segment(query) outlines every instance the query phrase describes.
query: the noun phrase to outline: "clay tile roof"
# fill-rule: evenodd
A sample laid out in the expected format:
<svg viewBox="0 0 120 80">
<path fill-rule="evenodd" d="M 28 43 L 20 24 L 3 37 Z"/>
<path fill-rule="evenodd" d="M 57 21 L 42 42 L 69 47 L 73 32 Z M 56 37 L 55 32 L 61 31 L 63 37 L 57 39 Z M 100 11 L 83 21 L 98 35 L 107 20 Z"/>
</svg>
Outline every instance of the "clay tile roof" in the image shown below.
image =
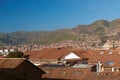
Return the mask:
<svg viewBox="0 0 120 80">
<path fill-rule="evenodd" d="M 66 49 L 62 48 L 62 49 L 53 48 L 47 49 L 47 48 L 40 51 L 28 51 L 25 53 L 30 55 L 30 58 L 34 58 L 45 59 L 57 59 L 66 55 L 70 53 L 71 52 L 72 52 L 81 57 L 86 57 L 89 55 L 87 54 L 86 53 L 84 50 L 74 49 L 68 49 L 64 48 Z"/>
<path fill-rule="evenodd" d="M 64 80 L 119 80 L 120 78 L 119 73 L 117 72 L 102 72 L 96 73 L 98 72 L 92 72 L 88 69 L 74 68 L 42 68 L 43 70 L 47 72 L 47 74 L 45 74 L 44 73 L 43 78 L 47 78 L 57 80 L 55 79 L 59 80 L 63 79 Z"/>
<path fill-rule="evenodd" d="M 26 58 L 0 58 L 0 68 L 14 68 L 21 64 L 25 59 Z"/>
<path fill-rule="evenodd" d="M 119 80 L 120 78 L 119 73 L 115 72 L 103 72 L 99 73 L 95 72 L 91 72 L 90 74 L 86 75 L 86 77 L 82 80 Z"/>
<path fill-rule="evenodd" d="M 76 80 L 80 79 L 79 80 L 85 79 L 84 78 L 88 73 L 89 75 L 90 70 L 89 72 L 89 69 L 85 69 L 75 68 L 41 68 L 46 72 L 48 73 L 46 74 L 45 75 L 44 73 L 43 78 L 47 78 L 60 79 L 64 79 L 75 80 L 78 79 Z"/>
<path fill-rule="evenodd" d="M 104 51 L 99 50 L 91 52 L 92 53 L 89 57 L 89 58 L 88 62 L 91 63 L 95 63 L 99 61 L 103 63 L 104 63 L 108 61 L 110 61 L 114 62 L 114 65 L 112 66 L 120 67 L 120 54 L 119 53 L 115 51 L 109 51 L 111 50 Z M 103 52 L 102 54 L 100 53 Z"/>
</svg>

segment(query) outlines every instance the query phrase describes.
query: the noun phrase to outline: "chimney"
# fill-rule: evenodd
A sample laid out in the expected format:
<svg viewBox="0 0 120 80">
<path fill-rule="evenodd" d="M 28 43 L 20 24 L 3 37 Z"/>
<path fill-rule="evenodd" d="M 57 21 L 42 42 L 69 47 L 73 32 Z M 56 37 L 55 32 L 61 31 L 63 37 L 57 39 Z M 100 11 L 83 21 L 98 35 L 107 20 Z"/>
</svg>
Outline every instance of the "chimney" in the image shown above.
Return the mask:
<svg viewBox="0 0 120 80">
<path fill-rule="evenodd" d="M 29 60 L 30 55 L 24 55 L 23 57 L 27 60 Z"/>
<path fill-rule="evenodd" d="M 97 72 L 101 72 L 103 70 L 101 69 L 102 63 L 101 65 L 100 60 L 96 65 L 96 70 Z"/>
</svg>

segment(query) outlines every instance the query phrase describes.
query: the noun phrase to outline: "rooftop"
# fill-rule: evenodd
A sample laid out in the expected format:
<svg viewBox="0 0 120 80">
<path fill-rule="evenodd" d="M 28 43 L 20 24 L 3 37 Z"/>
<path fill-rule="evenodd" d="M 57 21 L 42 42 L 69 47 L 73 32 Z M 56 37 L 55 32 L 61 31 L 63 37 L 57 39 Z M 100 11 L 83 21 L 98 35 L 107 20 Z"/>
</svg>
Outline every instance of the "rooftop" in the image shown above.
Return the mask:
<svg viewBox="0 0 120 80">
<path fill-rule="evenodd" d="M 0 68 L 14 68 L 21 64 L 21 63 L 27 59 L 24 58 L 0 58 Z"/>
</svg>

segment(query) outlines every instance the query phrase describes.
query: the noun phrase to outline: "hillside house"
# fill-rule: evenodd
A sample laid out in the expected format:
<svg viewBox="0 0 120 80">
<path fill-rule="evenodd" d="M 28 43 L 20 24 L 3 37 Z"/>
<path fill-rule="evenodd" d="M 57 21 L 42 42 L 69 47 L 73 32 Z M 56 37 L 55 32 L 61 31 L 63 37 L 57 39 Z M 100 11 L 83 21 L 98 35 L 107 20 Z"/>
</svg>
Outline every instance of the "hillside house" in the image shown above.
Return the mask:
<svg viewBox="0 0 120 80">
<path fill-rule="evenodd" d="M 2 75 L 1 77 L 0 75 L 0 79 L 5 80 L 41 80 L 42 76 L 45 72 L 39 68 L 34 65 L 30 62 L 23 58 L 0 58 L 0 72 Z"/>
</svg>

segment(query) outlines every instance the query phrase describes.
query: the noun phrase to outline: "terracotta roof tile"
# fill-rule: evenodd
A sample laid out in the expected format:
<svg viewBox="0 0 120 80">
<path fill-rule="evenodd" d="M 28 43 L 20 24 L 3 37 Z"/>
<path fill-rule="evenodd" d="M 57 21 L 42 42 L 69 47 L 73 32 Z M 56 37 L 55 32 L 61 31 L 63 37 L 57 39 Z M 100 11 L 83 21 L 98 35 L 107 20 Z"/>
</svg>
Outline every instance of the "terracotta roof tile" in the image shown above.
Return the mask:
<svg viewBox="0 0 120 80">
<path fill-rule="evenodd" d="M 100 73 L 96 72 L 92 72 L 88 69 L 74 68 L 42 68 L 43 70 L 47 72 L 47 74 L 45 74 L 44 73 L 43 78 L 58 79 L 62 79 L 66 80 L 64 79 L 71 80 L 119 80 L 120 78 L 119 73 L 117 72 L 98 72 Z"/>
<path fill-rule="evenodd" d="M 119 80 L 120 78 L 119 73 L 117 72 L 98 72 L 100 73 L 96 72 L 92 72 L 88 69 L 74 68 L 41 68 L 45 71 L 46 71 L 47 74 L 45 74 L 44 73 L 43 78 L 58 79 L 62 79 L 66 80 L 64 79 L 69 80 Z"/>
<path fill-rule="evenodd" d="M 70 53 L 71 52 L 77 53 L 75 54 L 81 57 L 85 57 L 89 54 L 86 55 L 85 53 L 87 53 L 83 50 L 75 49 L 63 49 L 65 48 L 60 49 L 54 48 L 50 48 L 52 49 L 44 49 L 40 51 L 28 51 L 25 53 L 30 55 L 30 58 L 34 58 L 47 59 L 57 59 Z"/>
<path fill-rule="evenodd" d="M 77 79 L 82 79 L 80 80 L 84 79 L 84 78 L 89 72 L 89 70 L 87 69 L 73 68 L 41 68 L 46 72 L 48 73 L 46 74 L 45 75 L 44 73 L 43 78 L 50 78 L 63 79 L 72 79 L 70 80 Z"/>
<path fill-rule="evenodd" d="M 91 63 L 95 63 L 99 61 L 103 63 L 103 64 L 108 61 L 113 61 L 114 63 L 114 65 L 112 66 L 120 67 L 120 54 L 118 52 L 114 51 L 101 51 L 100 50 L 96 51 L 92 52 L 92 53 L 89 57 L 89 58 L 88 62 Z M 99 52 L 104 52 L 102 54 Z"/>
<path fill-rule="evenodd" d="M 0 58 L 0 68 L 14 68 L 18 66 L 20 64 L 26 59 L 24 58 Z"/>
<path fill-rule="evenodd" d="M 114 63 L 113 67 L 114 66 L 119 67 L 120 65 L 120 54 L 119 50 L 114 50 L 116 49 L 112 50 L 88 50 L 84 51 L 86 50 L 72 49 L 67 49 L 61 48 L 63 49 L 50 48 L 52 49 L 44 49 L 40 51 L 29 51 L 25 53 L 30 54 L 30 58 L 33 59 L 33 58 L 38 59 L 57 59 L 66 55 L 70 53 L 71 52 L 73 52 L 77 55 L 82 58 L 89 58 L 88 61 L 88 63 L 95 63 L 99 61 L 103 63 L 107 62 L 108 61 L 113 61 Z"/>
</svg>

